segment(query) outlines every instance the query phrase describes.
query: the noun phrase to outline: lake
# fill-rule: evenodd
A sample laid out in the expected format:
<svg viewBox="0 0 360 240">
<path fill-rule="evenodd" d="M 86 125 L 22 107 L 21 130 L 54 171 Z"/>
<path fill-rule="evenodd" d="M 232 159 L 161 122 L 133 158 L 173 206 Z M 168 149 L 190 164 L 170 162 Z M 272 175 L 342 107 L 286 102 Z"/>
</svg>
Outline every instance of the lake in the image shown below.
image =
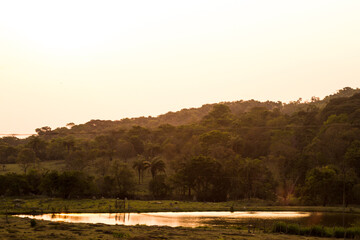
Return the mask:
<svg viewBox="0 0 360 240">
<path fill-rule="evenodd" d="M 32 215 L 15 215 L 22 218 L 26 217 L 41 220 L 47 220 L 60 222 L 83 223 L 91 223 L 93 224 L 100 223 L 112 225 L 134 225 L 141 224 L 151 226 L 156 225 L 160 226 L 183 227 L 217 226 L 240 225 L 246 225 L 250 224 L 259 226 L 270 225 L 274 222 L 281 221 L 292 223 L 297 223 L 303 225 L 307 225 L 342 226 L 344 221 L 344 226 L 348 227 L 356 223 L 360 225 L 360 214 L 352 214 L 313 212 L 284 212 L 280 211 L 266 212 L 247 212 L 165 212 L 143 213 L 68 213 L 54 214 Z"/>
</svg>

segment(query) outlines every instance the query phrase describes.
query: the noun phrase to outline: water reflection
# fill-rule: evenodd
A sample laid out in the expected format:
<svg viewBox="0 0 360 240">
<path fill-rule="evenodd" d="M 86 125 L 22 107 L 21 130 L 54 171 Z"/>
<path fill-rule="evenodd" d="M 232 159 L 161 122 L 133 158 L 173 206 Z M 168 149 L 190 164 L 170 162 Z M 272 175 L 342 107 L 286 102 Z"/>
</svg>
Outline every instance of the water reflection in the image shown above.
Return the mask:
<svg viewBox="0 0 360 240">
<path fill-rule="evenodd" d="M 28 217 L 41 220 L 45 220 L 78 223 L 94 223 L 92 224 L 100 223 L 112 225 L 132 225 L 143 224 L 151 226 L 155 225 L 176 227 L 180 226 L 187 227 L 194 227 L 210 225 L 216 225 L 216 221 L 232 223 L 248 222 L 255 219 L 268 220 L 280 220 L 302 218 L 308 218 L 311 213 L 299 212 L 232 212 L 234 213 L 226 212 L 159 212 L 155 213 L 119 213 L 115 214 L 93 213 L 46 214 L 33 216 L 29 215 L 17 215 L 20 217 Z"/>
</svg>

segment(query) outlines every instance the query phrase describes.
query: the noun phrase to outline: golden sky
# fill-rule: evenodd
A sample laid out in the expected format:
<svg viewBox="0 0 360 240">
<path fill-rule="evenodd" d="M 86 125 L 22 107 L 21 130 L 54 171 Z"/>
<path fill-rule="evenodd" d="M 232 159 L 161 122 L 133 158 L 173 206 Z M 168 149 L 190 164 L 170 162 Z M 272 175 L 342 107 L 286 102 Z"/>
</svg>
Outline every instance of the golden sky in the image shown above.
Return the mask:
<svg viewBox="0 0 360 240">
<path fill-rule="evenodd" d="M 33 133 L 35 128 L 45 126 L 58 127 L 70 122 L 83 123 L 93 119 L 116 120 L 127 117 L 155 115 L 209 103 L 246 99 L 285 101 L 296 100 L 300 97 L 309 99 L 313 96 L 323 97 L 346 86 L 360 87 L 360 0 L 337 0 L 261 1 L 257 0 L 217 1 L 206 0 L 176 1 L 75 1 L 36 1 L 0 0 L 0 108 L 1 114 L 0 133 Z"/>
</svg>

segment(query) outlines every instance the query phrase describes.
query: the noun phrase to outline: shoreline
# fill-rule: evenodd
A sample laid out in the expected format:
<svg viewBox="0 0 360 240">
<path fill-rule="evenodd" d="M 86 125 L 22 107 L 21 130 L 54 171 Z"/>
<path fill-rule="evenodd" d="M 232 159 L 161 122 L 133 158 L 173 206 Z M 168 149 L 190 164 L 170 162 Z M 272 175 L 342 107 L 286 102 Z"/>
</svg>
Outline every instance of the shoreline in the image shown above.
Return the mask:
<svg viewBox="0 0 360 240">
<path fill-rule="evenodd" d="M 10 215 L 21 214 L 34 214 L 57 213 L 133 213 L 169 212 L 203 212 L 207 211 L 212 212 L 251 212 L 274 211 L 272 212 L 285 211 L 314 212 L 339 213 L 345 213 L 360 214 L 360 206 L 350 206 L 345 209 L 339 206 L 282 206 L 276 205 L 270 206 L 266 206 L 253 202 L 246 203 L 239 201 L 217 202 L 196 202 L 168 200 L 154 200 L 150 201 L 138 200 L 127 200 L 124 207 L 124 200 L 112 199 L 73 199 L 47 198 L 0 198 L 0 214 L 6 214 Z"/>
</svg>

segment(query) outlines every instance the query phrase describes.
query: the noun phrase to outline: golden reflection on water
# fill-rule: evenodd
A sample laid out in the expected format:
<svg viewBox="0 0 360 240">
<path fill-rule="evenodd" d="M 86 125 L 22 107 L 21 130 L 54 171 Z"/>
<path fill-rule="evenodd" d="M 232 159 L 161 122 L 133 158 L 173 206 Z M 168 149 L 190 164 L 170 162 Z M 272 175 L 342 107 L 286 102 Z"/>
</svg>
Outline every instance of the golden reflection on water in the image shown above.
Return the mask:
<svg viewBox="0 0 360 240">
<path fill-rule="evenodd" d="M 34 215 L 36 216 L 28 215 L 16 215 L 19 217 L 27 217 L 42 220 L 47 220 L 59 222 L 84 223 L 91 223 L 93 224 L 100 223 L 112 225 L 133 225 L 142 224 L 151 226 L 155 225 L 176 227 L 180 226 L 187 227 L 195 227 L 209 225 L 206 221 L 219 220 L 225 221 L 230 220 L 242 220 L 244 221 L 254 219 L 289 219 L 309 217 L 311 213 L 297 212 L 218 212 L 157 212 L 155 213 L 114 213 L 110 214 L 102 213 L 70 213 L 52 214 Z"/>
</svg>

